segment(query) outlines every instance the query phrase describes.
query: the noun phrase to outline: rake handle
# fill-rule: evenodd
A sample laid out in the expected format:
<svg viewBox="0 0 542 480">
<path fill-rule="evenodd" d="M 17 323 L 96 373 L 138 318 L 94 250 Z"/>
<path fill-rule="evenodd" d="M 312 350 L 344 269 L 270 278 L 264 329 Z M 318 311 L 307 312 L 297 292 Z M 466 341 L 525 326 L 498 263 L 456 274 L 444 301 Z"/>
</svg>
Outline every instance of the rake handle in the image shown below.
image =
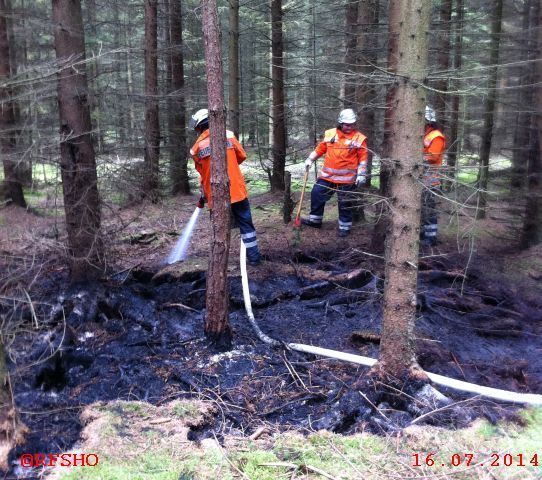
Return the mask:
<svg viewBox="0 0 542 480">
<path fill-rule="evenodd" d="M 300 217 L 303 200 L 307 183 L 308 180 L 309 170 L 308 166 L 305 170 L 303 185 L 301 192 L 301 194 L 297 211 L 295 222 L 296 226 L 300 224 Z"/>
</svg>

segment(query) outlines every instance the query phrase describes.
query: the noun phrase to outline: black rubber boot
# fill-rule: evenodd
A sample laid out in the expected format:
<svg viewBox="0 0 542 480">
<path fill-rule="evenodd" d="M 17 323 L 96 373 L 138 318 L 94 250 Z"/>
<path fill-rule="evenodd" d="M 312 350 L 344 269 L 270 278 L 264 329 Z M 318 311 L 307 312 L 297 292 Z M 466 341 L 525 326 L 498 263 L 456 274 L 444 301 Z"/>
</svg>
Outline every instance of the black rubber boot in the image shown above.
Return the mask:
<svg viewBox="0 0 542 480">
<path fill-rule="evenodd" d="M 301 218 L 301 224 L 306 225 L 313 228 L 321 228 L 322 224 L 320 223 L 313 222 L 310 220 L 305 218 Z"/>
</svg>

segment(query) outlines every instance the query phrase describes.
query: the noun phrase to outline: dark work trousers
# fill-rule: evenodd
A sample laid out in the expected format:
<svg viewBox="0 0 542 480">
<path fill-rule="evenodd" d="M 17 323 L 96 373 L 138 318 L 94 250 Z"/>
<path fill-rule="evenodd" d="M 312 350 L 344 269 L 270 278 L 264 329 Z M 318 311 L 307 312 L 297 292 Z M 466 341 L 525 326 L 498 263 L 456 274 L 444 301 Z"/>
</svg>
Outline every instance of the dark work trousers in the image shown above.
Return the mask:
<svg viewBox="0 0 542 480">
<path fill-rule="evenodd" d="M 437 197 L 440 193 L 439 187 L 431 187 L 429 188 L 424 188 L 422 192 L 422 200 L 421 221 L 420 238 L 425 240 L 434 245 L 437 241 L 438 225 L 437 211 L 436 207 Z"/>
<path fill-rule="evenodd" d="M 322 179 L 318 179 L 311 192 L 311 209 L 309 219 L 311 222 L 321 224 L 323 220 L 324 209 L 326 203 L 336 191 L 338 196 L 339 225 L 339 229 L 349 231 L 352 225 L 353 215 L 353 203 L 356 197 L 353 193 L 356 188 L 355 184 L 339 184 L 327 181 Z"/>
<path fill-rule="evenodd" d="M 244 199 L 244 200 L 237 202 L 231 204 L 231 210 L 234 222 L 233 223 L 233 228 L 239 227 L 241 238 L 246 248 L 247 253 L 247 257 L 250 262 L 255 262 L 260 260 L 260 253 L 258 247 L 255 228 L 252 220 L 250 206 L 248 199 Z"/>
</svg>

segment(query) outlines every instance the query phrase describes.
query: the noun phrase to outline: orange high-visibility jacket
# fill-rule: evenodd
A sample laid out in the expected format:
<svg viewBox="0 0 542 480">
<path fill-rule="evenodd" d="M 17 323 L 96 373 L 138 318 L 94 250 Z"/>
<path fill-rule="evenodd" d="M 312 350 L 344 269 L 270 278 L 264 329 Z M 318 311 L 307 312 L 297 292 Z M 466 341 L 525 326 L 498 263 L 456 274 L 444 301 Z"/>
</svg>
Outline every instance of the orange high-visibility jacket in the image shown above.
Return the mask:
<svg viewBox="0 0 542 480">
<path fill-rule="evenodd" d="M 239 165 L 248 157 L 244 149 L 232 132 L 227 130 L 226 133 L 226 148 L 228 175 L 230 182 L 230 199 L 231 203 L 239 202 L 247 198 L 247 191 L 243 175 L 239 167 Z M 195 166 L 201 177 L 201 181 L 208 204 L 209 208 L 212 208 L 211 181 L 211 152 L 209 130 L 207 129 L 200 135 L 190 151 L 195 163 Z"/>
<path fill-rule="evenodd" d="M 324 138 L 317 146 L 314 151 L 318 157 L 326 154 L 323 167 L 321 172 L 319 178 L 335 183 L 342 184 L 353 184 L 356 180 L 358 166 L 365 174 L 368 155 L 367 146 L 367 138 L 360 132 L 355 130 L 347 134 L 336 128 L 325 130 Z"/>
<path fill-rule="evenodd" d="M 424 145 L 424 156 L 426 164 L 426 169 L 422 178 L 423 183 L 427 186 L 440 186 L 440 177 L 438 172 L 441 168 L 443 164 L 443 159 L 446 146 L 446 140 L 444 135 L 440 130 L 429 127 L 426 130 L 423 141 Z"/>
</svg>

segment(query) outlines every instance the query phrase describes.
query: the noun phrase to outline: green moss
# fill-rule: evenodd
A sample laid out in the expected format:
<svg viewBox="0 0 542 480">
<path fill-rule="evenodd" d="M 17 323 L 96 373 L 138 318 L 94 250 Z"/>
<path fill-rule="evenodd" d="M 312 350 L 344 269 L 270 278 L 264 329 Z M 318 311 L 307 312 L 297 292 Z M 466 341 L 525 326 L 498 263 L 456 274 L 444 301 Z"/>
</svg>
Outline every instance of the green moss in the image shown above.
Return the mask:
<svg viewBox="0 0 542 480">
<path fill-rule="evenodd" d="M 271 465 L 265 465 L 267 464 L 280 463 L 280 461 L 273 452 L 258 450 L 240 454 L 232 458 L 243 472 L 245 474 L 252 480 L 274 480 L 278 478 L 289 478 L 287 477 L 283 477 L 289 470 L 287 467 Z"/>
<path fill-rule="evenodd" d="M 252 178 L 245 176 L 245 181 L 249 195 L 261 194 L 270 191 L 270 186 L 268 180 L 263 180 Z"/>
<path fill-rule="evenodd" d="M 200 413 L 199 405 L 195 402 L 185 401 L 177 401 L 172 404 L 172 408 L 171 410 L 173 414 L 177 417 L 182 418 L 193 417 L 193 418 L 197 417 Z"/>
<path fill-rule="evenodd" d="M 463 168 L 458 171 L 458 172 L 456 177 L 458 182 L 463 184 L 467 184 L 469 185 L 475 183 L 477 180 L 478 172 L 478 168 L 469 168 L 467 169 Z"/>
<path fill-rule="evenodd" d="M 147 405 L 149 405 L 142 402 L 134 402 L 118 401 L 115 406 L 120 414 L 131 414 L 136 415 L 141 417 L 145 417 L 149 416 Z"/>
<path fill-rule="evenodd" d="M 495 425 L 488 423 L 490 422 L 485 422 L 480 425 L 480 426 L 477 432 L 479 435 L 485 439 L 489 439 L 495 437 L 498 431 L 497 427 Z"/>
<path fill-rule="evenodd" d="M 94 467 L 72 467 L 72 471 L 59 477 L 59 480 L 179 480 L 180 476 L 183 472 L 182 465 L 170 456 L 152 453 L 146 453 L 134 459 L 125 459 L 121 461 L 110 458 L 100 456 L 100 461 L 98 465 Z M 185 478 L 189 479 L 194 477 L 187 476 L 188 472 L 184 472 Z"/>
</svg>

